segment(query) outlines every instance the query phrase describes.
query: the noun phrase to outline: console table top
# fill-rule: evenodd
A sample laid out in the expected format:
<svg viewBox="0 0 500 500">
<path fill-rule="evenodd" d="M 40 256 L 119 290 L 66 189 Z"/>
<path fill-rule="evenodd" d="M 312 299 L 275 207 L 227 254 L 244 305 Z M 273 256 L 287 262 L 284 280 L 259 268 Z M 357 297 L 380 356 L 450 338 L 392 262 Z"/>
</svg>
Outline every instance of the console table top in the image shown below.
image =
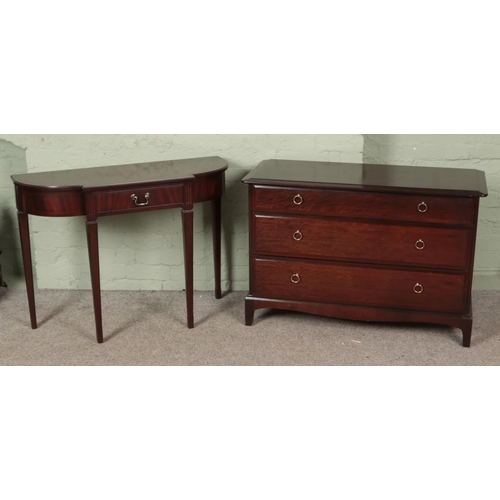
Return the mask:
<svg viewBox="0 0 500 500">
<path fill-rule="evenodd" d="M 105 186 L 113 186 L 129 184 L 135 184 L 177 180 L 193 177 L 199 177 L 227 169 L 227 162 L 218 156 L 207 157 L 164 161 L 82 168 L 64 170 L 40 172 L 12 175 L 14 183 L 26 186 L 32 186 L 50 188 L 91 188 Z"/>
<path fill-rule="evenodd" d="M 356 190 L 380 192 L 421 193 L 450 196 L 459 196 L 480 197 L 488 195 L 484 171 L 472 169 L 431 167 L 327 162 L 273 159 L 263 161 L 243 179 L 243 183 L 254 184 L 306 187 L 336 187 L 347 190 Z"/>
</svg>

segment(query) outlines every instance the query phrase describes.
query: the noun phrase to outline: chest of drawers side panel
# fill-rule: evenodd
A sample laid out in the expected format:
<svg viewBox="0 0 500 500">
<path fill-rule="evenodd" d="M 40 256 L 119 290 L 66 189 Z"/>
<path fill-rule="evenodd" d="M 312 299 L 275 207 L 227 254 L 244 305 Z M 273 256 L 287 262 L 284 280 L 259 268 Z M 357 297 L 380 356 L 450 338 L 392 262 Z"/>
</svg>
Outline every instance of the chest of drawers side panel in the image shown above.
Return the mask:
<svg viewBox="0 0 500 500">
<path fill-rule="evenodd" d="M 477 234 L 478 219 L 479 207 L 479 198 L 474 198 L 473 218 L 474 222 L 473 227 L 471 231 L 471 236 L 469 244 L 467 272 L 466 277 L 467 278 L 465 286 L 466 290 L 466 309 L 469 314 L 473 313 L 472 312 L 472 305 L 471 301 L 472 293 L 473 277 L 474 267 L 475 253 Z"/>
</svg>

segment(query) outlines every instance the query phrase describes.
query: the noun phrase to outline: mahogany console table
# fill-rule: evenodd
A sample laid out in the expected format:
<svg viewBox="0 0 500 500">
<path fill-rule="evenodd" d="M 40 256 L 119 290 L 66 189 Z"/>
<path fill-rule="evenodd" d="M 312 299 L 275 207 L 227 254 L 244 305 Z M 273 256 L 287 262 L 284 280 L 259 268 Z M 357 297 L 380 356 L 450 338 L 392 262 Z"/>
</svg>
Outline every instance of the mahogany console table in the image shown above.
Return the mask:
<svg viewBox="0 0 500 500">
<path fill-rule="evenodd" d="M 261 163 L 242 180 L 249 186 L 250 290 L 246 300 L 246 325 L 252 325 L 255 310 L 261 308 L 279 308 L 339 318 L 376 321 L 440 323 L 460 328 L 463 333 L 463 346 L 470 347 L 472 324 L 471 294 L 479 199 L 487 195 L 485 172 L 468 169 L 335 163 L 283 160 L 268 160 Z"/>
<path fill-rule="evenodd" d="M 193 203 L 211 201 L 215 276 L 215 297 L 221 298 L 220 264 L 221 246 L 221 200 L 225 187 L 225 171 L 228 165 L 221 157 L 211 157 L 55 171 L 12 175 L 15 188 L 23 261 L 32 329 L 37 328 L 29 231 L 28 214 L 49 217 L 85 216 L 95 317 L 97 343 L 103 343 L 98 244 L 98 230 L 97 219 L 101 216 L 182 207 L 182 216 L 187 312 L 187 324 L 189 328 L 194 328 L 193 305 Z"/>
</svg>

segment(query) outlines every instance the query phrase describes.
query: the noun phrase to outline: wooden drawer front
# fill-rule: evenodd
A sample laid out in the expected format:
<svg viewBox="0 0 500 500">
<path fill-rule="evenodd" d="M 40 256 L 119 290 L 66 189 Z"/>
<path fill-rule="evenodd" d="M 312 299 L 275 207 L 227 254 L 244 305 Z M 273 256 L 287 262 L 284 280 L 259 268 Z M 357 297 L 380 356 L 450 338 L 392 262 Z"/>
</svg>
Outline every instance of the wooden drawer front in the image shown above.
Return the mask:
<svg viewBox="0 0 500 500">
<path fill-rule="evenodd" d="M 427 223 L 443 223 L 472 225 L 474 221 L 475 202 L 472 198 L 422 196 L 379 193 L 364 193 L 315 189 L 287 188 L 277 188 L 254 186 L 253 211 L 259 211 L 289 214 L 320 215 L 325 215 L 337 217 L 375 219 Z"/>
<path fill-rule="evenodd" d="M 125 190 L 105 192 L 95 194 L 95 200 L 97 213 L 103 214 L 113 212 L 131 212 L 151 209 L 175 205 L 181 205 L 183 201 L 183 186 L 179 184 L 170 186 L 138 189 L 132 188 Z"/>
<path fill-rule="evenodd" d="M 307 217 L 287 217 L 254 215 L 255 231 L 254 254 L 265 255 L 316 258 L 362 262 L 376 262 L 380 263 L 461 269 L 467 268 L 469 242 L 472 235 L 470 229 L 444 229 L 440 228 L 356 222 L 339 219 L 315 219 Z"/>
<path fill-rule="evenodd" d="M 327 303 L 353 304 L 368 306 L 389 307 L 403 309 L 448 312 L 453 313 L 465 313 L 465 276 L 461 274 L 450 274 L 419 271 L 409 271 L 345 265 L 297 260 L 275 260 L 255 258 L 253 262 L 255 273 L 252 295 L 256 297 Z M 292 279 L 299 282 L 293 284 Z"/>
</svg>

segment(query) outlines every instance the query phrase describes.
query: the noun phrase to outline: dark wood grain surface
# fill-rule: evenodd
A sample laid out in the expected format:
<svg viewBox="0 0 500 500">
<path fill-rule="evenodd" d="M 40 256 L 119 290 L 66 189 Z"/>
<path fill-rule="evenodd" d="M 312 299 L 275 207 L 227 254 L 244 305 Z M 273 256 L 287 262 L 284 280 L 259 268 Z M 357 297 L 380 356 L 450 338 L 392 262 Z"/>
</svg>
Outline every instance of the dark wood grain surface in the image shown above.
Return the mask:
<svg viewBox="0 0 500 500">
<path fill-rule="evenodd" d="M 257 184 L 306 187 L 308 185 L 322 185 L 327 184 L 331 186 L 346 189 L 385 192 L 413 192 L 443 194 L 450 196 L 487 196 L 484 172 L 472 169 L 427 167 L 348 163 L 319 162 L 309 161 L 272 159 L 263 161 L 242 180 L 246 183 Z"/>
<path fill-rule="evenodd" d="M 62 189 L 70 187 L 81 188 L 94 188 L 146 183 L 150 185 L 165 180 L 179 180 L 191 177 L 200 177 L 214 172 L 226 170 L 228 162 L 217 156 L 209 157 L 140 163 L 83 168 L 55 171 L 37 172 L 15 175 L 11 176 L 15 184 L 29 186 L 38 186 L 46 188 Z"/>
<path fill-rule="evenodd" d="M 479 198 L 487 195 L 485 172 L 467 169 L 314 162 L 290 160 L 265 160 L 242 180 L 249 185 L 250 290 L 245 302 L 245 324 L 252 325 L 255 310 L 259 308 L 279 308 L 348 319 L 383 321 L 434 322 L 456 326 L 462 330 L 464 347 L 470 347 L 472 327 L 471 292 Z"/>
<path fill-rule="evenodd" d="M 214 247 L 215 296 L 221 298 L 220 268 L 221 210 L 221 198 L 225 189 L 225 172 L 228 164 L 220 157 L 200 158 L 98 167 L 15 175 L 11 176 L 15 186 L 24 269 L 32 329 L 37 327 L 28 220 L 28 214 L 49 217 L 85 216 L 97 339 L 99 343 L 103 342 L 100 284 L 100 271 L 98 241 L 98 217 L 105 215 L 123 214 L 181 207 L 182 211 L 187 317 L 188 328 L 194 328 L 193 301 L 193 203 L 211 201 L 213 205 L 212 216 L 216 219 L 212 221 Z"/>
<path fill-rule="evenodd" d="M 255 253 L 260 255 L 289 256 L 335 260 L 381 263 L 396 265 L 416 265 L 422 267 L 451 268 L 465 270 L 468 263 L 468 255 L 469 243 L 472 236 L 471 230 L 463 228 L 449 228 L 355 221 L 343 219 L 271 216 L 255 214 L 255 230 L 259 236 L 255 243 Z"/>
<path fill-rule="evenodd" d="M 96 211 L 102 213 L 118 212 L 123 213 L 178 205 L 182 203 L 182 186 L 189 182 L 192 187 L 193 203 L 213 200 L 222 196 L 224 189 L 224 173 L 227 168 L 227 162 L 219 157 L 208 157 L 183 160 L 177 160 L 138 164 L 119 165 L 13 175 L 11 176 L 15 185 L 17 209 L 21 212 L 42 216 L 59 217 L 86 215 Z M 148 193 L 148 200 L 143 199 L 134 201 L 133 195 L 142 196 Z M 87 206 L 92 200 L 92 207 Z"/>
<path fill-rule="evenodd" d="M 273 259 L 255 258 L 256 277 L 255 284 L 255 296 L 260 297 L 299 300 L 313 302 L 334 302 L 342 304 L 351 304 L 456 313 L 465 313 L 464 274 L 443 273 L 419 270 L 406 270 L 356 265 L 350 265 L 289 259 Z M 421 293 L 415 293 L 414 288 L 417 283 L 424 289 Z M 298 284 L 292 281 L 293 274 L 297 276 Z"/>
<path fill-rule="evenodd" d="M 323 215 L 327 216 L 414 222 L 419 223 L 443 223 L 473 225 L 473 215 L 474 199 L 467 197 L 453 197 L 406 194 L 394 194 L 363 192 L 354 192 L 324 189 L 284 188 L 254 185 L 254 207 L 255 211 L 292 214 Z"/>
</svg>

